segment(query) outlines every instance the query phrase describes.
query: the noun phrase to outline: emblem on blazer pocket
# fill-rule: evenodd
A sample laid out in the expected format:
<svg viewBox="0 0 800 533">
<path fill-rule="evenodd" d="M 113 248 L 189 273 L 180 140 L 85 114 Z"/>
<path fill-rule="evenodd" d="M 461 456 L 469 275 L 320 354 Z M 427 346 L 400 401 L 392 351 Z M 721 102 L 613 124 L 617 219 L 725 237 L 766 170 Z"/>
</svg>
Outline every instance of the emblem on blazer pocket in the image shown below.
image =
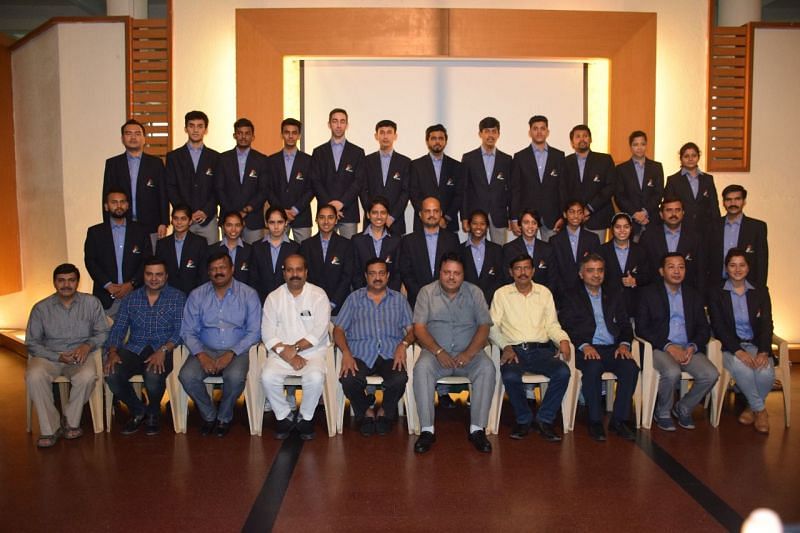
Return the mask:
<svg viewBox="0 0 800 533">
<path fill-rule="evenodd" d="M 153 179 L 152 178 L 148 178 L 146 182 L 146 186 L 150 188 L 154 188 L 155 187 L 155 183 Z"/>
<path fill-rule="evenodd" d="M 685 256 L 685 261 L 692 261 L 693 259 L 692 255 L 689 253 L 688 252 Z"/>
<path fill-rule="evenodd" d="M 393 262 L 391 256 L 387 256 L 384 261 L 385 261 L 386 264 L 392 264 Z"/>
<path fill-rule="evenodd" d="M 205 175 L 209 176 L 213 176 L 214 174 L 213 169 L 210 167 L 206 170 Z"/>
<path fill-rule="evenodd" d="M 400 174 L 399 172 L 395 172 L 392 177 L 393 181 L 394 180 L 400 181 L 401 179 Z"/>
<path fill-rule="evenodd" d="M 635 275 L 636 274 L 638 273 L 638 266 L 634 266 L 630 273 Z"/>
<path fill-rule="evenodd" d="M 445 184 L 447 186 L 454 186 L 454 181 L 452 177 L 448 178 Z"/>
<path fill-rule="evenodd" d="M 258 176 L 256 171 L 254 170 L 256 169 L 251 169 L 250 173 L 248 175 L 249 178 L 257 178 Z"/>
<path fill-rule="evenodd" d="M 487 273 L 487 274 L 491 276 L 495 276 L 496 274 L 494 267 L 490 267 L 490 268 Z"/>
<path fill-rule="evenodd" d="M 595 183 L 599 183 L 601 180 L 599 175 L 595 175 L 592 181 Z"/>
<path fill-rule="evenodd" d="M 496 179 L 502 181 L 504 180 L 504 176 L 502 172 L 501 172 L 497 174 Z"/>
<path fill-rule="evenodd" d="M 134 245 L 132 249 L 132 254 L 140 254 L 141 252 L 140 247 L 139 249 L 138 245 Z"/>
<path fill-rule="evenodd" d="M 536 268 L 540 270 L 543 269 L 547 269 L 547 265 L 544 260 L 540 260 L 539 264 Z"/>
<path fill-rule="evenodd" d="M 704 190 L 703 192 L 703 196 L 707 198 L 709 195 L 709 194 L 708 190 Z"/>
<path fill-rule="evenodd" d="M 341 262 L 338 256 L 333 256 L 331 259 L 330 263 L 333 265 L 341 265 Z"/>
<path fill-rule="evenodd" d="M 746 247 L 745 252 L 748 253 L 753 253 L 755 252 L 751 244 L 748 244 Z"/>
<path fill-rule="evenodd" d="M 303 176 L 302 172 L 297 172 L 295 179 L 299 181 L 303 181 L 304 180 L 304 176 Z"/>
<path fill-rule="evenodd" d="M 354 170 L 352 164 L 348 163 L 347 163 L 345 167 L 345 171 L 348 172 L 352 173 Z"/>
<path fill-rule="evenodd" d="M 247 262 L 243 262 L 240 268 L 240 271 L 248 271 L 249 269 Z"/>
<path fill-rule="evenodd" d="M 756 314 L 756 318 L 760 318 L 761 316 L 761 309 L 758 309 Z"/>
<path fill-rule="evenodd" d="M 197 267 L 196 266 L 192 259 L 188 259 L 186 263 L 185 268 L 189 269 L 193 269 Z"/>
<path fill-rule="evenodd" d="M 652 179 L 649 179 L 647 183 L 647 187 L 654 187 L 654 183 Z"/>
<path fill-rule="evenodd" d="M 556 169 L 552 169 L 549 175 L 552 177 L 558 177 L 559 174 L 558 173 Z"/>
</svg>

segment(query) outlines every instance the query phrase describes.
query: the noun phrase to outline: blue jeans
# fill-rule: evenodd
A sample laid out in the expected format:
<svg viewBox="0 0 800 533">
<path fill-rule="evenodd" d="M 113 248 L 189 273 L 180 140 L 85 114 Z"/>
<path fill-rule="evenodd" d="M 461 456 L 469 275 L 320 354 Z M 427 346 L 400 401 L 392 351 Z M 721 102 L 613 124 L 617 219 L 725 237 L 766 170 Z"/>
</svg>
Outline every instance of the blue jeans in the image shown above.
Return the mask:
<svg viewBox="0 0 800 533">
<path fill-rule="evenodd" d="M 576 367 L 582 371 L 582 390 L 588 409 L 589 423 L 601 422 L 604 410 L 602 395 L 602 372 L 613 372 L 617 377 L 617 388 L 612 417 L 614 421 L 622 422 L 629 421 L 631 402 L 638 378 L 639 369 L 633 359 L 615 358 L 616 346 L 593 345 L 600 355 L 602 359 L 585 359 L 584 354 L 580 349 L 576 351 Z"/>
<path fill-rule="evenodd" d="M 113 394 L 126 405 L 133 416 L 141 416 L 145 414 L 149 417 L 156 418 L 160 417 L 160 403 L 166 387 L 166 378 L 172 370 L 172 352 L 166 354 L 164 362 L 165 370 L 162 374 L 147 371 L 147 365 L 144 361 L 153 353 L 152 347 L 146 347 L 140 355 L 120 347 L 118 351 L 122 363 L 115 366 L 114 373 L 105 377 L 105 381 Z M 138 398 L 129 379 L 136 374 L 142 374 L 148 401 L 147 406 Z"/>
<path fill-rule="evenodd" d="M 204 421 L 209 422 L 216 420 L 227 423 L 233 419 L 233 409 L 237 400 L 244 390 L 245 382 L 249 368 L 249 360 L 247 352 L 233 357 L 231 363 L 220 373 L 223 380 L 222 396 L 218 409 L 214 404 L 206 389 L 204 379 L 211 376 L 204 371 L 196 356 L 190 355 L 180 370 L 179 379 L 184 389 L 195 403 Z M 207 354 L 215 360 L 222 355 L 222 351 L 217 352 L 208 350 Z"/>
<path fill-rule="evenodd" d="M 528 405 L 522 380 L 523 372 L 530 372 L 547 376 L 550 380 L 547 389 L 536 417 L 537 422 L 552 424 L 555 419 L 570 379 L 570 371 L 568 366 L 564 361 L 554 356 L 557 350 L 551 345 L 544 346 L 540 345 L 523 350 L 520 345 L 513 347 L 520 363 L 511 362 L 501 366 L 501 376 L 515 414 L 517 424 L 530 424 L 534 418 Z"/>
<path fill-rule="evenodd" d="M 729 352 L 723 352 L 723 359 L 724 367 L 732 374 L 737 386 L 746 398 L 749 406 L 754 411 L 760 411 L 764 409 L 766 396 L 772 389 L 775 378 L 774 364 L 771 356 L 766 367 L 759 369 L 753 369 L 745 365 L 733 354 Z M 757 347 L 751 344 L 742 344 L 746 351 L 754 358 L 757 353 Z M 727 387 L 727 383 L 722 385 Z"/>
</svg>

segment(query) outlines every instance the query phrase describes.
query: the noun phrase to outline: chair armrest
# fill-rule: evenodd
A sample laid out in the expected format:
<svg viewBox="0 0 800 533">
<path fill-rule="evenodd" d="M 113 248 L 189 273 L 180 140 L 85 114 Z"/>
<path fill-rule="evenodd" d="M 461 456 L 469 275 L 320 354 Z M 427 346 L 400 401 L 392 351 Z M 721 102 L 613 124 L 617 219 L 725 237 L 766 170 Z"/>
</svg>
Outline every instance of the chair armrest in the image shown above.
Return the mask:
<svg viewBox="0 0 800 533">
<path fill-rule="evenodd" d="M 631 344 L 631 351 L 632 357 L 638 368 L 641 370 L 642 366 L 642 345 L 639 339 L 634 339 Z"/>
<path fill-rule="evenodd" d="M 706 354 L 710 362 L 721 372 L 723 368 L 722 355 L 722 346 L 720 341 L 712 337 L 708 342 L 707 347 Z"/>
<path fill-rule="evenodd" d="M 789 356 L 789 345 L 788 341 L 782 338 L 775 334 L 773 334 L 772 341 L 778 348 L 778 367 L 784 369 L 788 374 L 791 364 Z"/>
</svg>

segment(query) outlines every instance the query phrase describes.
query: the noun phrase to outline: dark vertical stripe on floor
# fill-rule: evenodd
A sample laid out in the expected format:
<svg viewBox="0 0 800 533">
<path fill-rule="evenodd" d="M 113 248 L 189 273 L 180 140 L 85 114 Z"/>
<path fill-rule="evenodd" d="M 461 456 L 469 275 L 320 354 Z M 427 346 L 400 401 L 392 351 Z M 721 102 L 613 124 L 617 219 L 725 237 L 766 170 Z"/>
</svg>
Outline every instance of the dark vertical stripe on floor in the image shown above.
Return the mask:
<svg viewBox="0 0 800 533">
<path fill-rule="evenodd" d="M 638 432 L 637 445 L 669 476 L 702 507 L 728 531 L 739 531 L 744 519 L 731 507 L 707 486 L 703 483 L 665 450 L 654 442 L 650 438 L 644 431 Z"/>
<path fill-rule="evenodd" d="M 304 442 L 295 431 L 289 438 L 284 441 L 272 465 L 266 480 L 253 506 L 242 530 L 245 533 L 250 533 L 271 531 L 276 520 L 285 494 L 293 472 L 303 446 Z"/>
</svg>

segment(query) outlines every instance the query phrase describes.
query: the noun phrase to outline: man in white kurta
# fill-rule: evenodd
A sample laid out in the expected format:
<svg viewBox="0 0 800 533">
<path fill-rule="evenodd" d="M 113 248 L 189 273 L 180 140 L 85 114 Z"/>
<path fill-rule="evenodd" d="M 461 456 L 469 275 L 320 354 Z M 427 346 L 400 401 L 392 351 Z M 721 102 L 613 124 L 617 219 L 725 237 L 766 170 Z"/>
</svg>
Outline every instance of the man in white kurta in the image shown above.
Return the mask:
<svg viewBox="0 0 800 533">
<path fill-rule="evenodd" d="M 286 439 L 295 427 L 303 440 L 309 440 L 314 437 L 313 416 L 323 390 L 325 370 L 325 355 L 329 345 L 330 303 L 323 289 L 307 282 L 307 266 L 304 258 L 299 255 L 289 255 L 283 265 L 285 283 L 267 296 L 263 307 L 262 340 L 270 353 L 261 378 L 267 396 L 277 420 L 276 439 Z M 297 420 L 292 420 L 290 406 L 284 394 L 284 378 L 290 375 L 301 376 L 303 396 Z"/>
</svg>

